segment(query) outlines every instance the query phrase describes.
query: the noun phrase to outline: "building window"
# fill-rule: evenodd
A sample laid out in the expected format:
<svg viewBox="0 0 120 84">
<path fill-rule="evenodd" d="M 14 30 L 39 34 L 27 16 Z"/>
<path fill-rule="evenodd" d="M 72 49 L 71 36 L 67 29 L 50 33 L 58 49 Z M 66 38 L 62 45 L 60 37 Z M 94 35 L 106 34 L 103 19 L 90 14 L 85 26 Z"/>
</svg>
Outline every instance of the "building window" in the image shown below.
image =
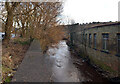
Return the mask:
<svg viewBox="0 0 120 84">
<path fill-rule="evenodd" d="M 91 43 L 92 37 L 90 33 L 89 36 L 89 47 L 91 47 L 92 41 Z"/>
<path fill-rule="evenodd" d="M 108 50 L 108 46 L 106 45 L 108 45 L 108 41 L 109 35 L 108 33 L 104 33 L 103 35 L 102 33 L 102 37 L 103 43 L 102 41 L 103 45 L 103 50 Z"/>
<path fill-rule="evenodd" d="M 120 34 L 117 34 L 117 42 L 118 40 L 117 45 L 118 43 L 117 47 L 118 45 L 117 51 L 119 55 L 120 53 Z"/>
<path fill-rule="evenodd" d="M 87 46 L 87 33 L 85 36 L 85 43 Z"/>
<path fill-rule="evenodd" d="M 82 44 L 84 44 L 84 34 L 82 34 Z"/>
<path fill-rule="evenodd" d="M 94 47 L 96 50 L 96 34 L 94 34 Z"/>
<path fill-rule="evenodd" d="M 80 34 L 80 42 L 82 45 L 82 34 Z"/>
</svg>

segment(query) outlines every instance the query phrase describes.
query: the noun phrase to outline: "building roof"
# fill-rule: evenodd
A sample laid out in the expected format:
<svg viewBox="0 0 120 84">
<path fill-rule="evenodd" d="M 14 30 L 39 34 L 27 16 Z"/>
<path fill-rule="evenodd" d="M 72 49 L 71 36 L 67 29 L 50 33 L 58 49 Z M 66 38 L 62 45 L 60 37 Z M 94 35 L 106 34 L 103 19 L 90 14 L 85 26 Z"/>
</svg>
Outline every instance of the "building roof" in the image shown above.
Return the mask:
<svg viewBox="0 0 120 84">
<path fill-rule="evenodd" d="M 89 28 L 93 28 L 106 26 L 111 26 L 116 25 L 120 25 L 120 22 L 105 22 L 107 23 L 96 24 L 89 27 Z"/>
</svg>

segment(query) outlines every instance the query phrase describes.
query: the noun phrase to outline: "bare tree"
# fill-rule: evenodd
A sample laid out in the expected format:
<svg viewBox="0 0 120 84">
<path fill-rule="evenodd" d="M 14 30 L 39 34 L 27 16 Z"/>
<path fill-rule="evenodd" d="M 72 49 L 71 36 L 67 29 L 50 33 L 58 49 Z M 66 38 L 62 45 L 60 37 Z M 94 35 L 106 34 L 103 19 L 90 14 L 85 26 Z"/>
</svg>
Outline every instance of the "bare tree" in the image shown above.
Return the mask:
<svg viewBox="0 0 120 84">
<path fill-rule="evenodd" d="M 15 7 L 18 7 L 16 6 L 20 3 L 18 2 L 5 2 L 5 8 L 7 13 L 6 17 L 5 28 L 5 36 L 4 41 L 6 41 L 8 43 L 10 39 L 11 31 L 13 23 L 13 16 L 14 12 L 13 14 Z"/>
<path fill-rule="evenodd" d="M 11 32 L 15 30 L 13 27 L 13 24 L 15 27 L 16 23 L 18 27 L 19 25 L 19 33 L 22 37 L 35 38 L 39 39 L 41 44 L 41 49 L 42 47 L 43 51 L 47 50 L 47 48 L 53 44 L 58 42 L 62 39 L 63 35 L 63 28 L 60 27 L 62 26 L 58 26 L 60 21 L 60 19 L 58 19 L 59 16 L 62 11 L 62 2 L 5 2 L 5 6 L 6 12 L 7 13 L 5 19 L 6 17 L 5 26 L 5 39 L 3 39 L 7 42 L 9 42 L 10 38 Z"/>
<path fill-rule="evenodd" d="M 54 43 L 58 43 L 63 37 L 64 33 L 63 32 L 63 28 L 60 27 L 62 26 L 58 26 L 58 24 L 59 20 L 57 18 L 60 14 L 61 13 L 61 9 L 62 3 L 58 2 L 48 2 L 46 3 L 42 3 L 40 8 L 39 6 L 40 9 L 36 10 L 40 12 L 36 21 L 38 21 L 35 23 L 37 23 L 35 31 L 36 35 L 35 33 L 35 37 L 39 39 L 42 46 L 41 49 L 42 47 L 43 52 L 47 50 L 49 46 L 50 46 Z"/>
</svg>

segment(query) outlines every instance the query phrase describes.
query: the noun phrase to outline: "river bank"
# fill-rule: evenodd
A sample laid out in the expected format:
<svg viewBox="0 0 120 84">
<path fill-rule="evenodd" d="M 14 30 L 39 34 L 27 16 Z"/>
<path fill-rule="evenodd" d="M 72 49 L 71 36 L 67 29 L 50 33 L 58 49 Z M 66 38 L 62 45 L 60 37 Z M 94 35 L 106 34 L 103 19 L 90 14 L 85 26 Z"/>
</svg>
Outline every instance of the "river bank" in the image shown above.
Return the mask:
<svg viewBox="0 0 120 84">
<path fill-rule="evenodd" d="M 90 61 L 90 59 L 82 57 L 79 52 L 78 54 L 74 49 L 70 49 L 72 56 L 72 58 L 76 67 L 79 69 L 77 70 L 83 71 L 86 76 L 86 77 L 90 77 L 92 79 L 89 81 L 97 83 L 95 82 L 104 82 L 108 84 L 111 83 L 109 84 L 116 82 L 120 82 L 120 78 L 119 77 L 111 78 L 108 76 L 109 73 L 105 71 L 95 64 Z"/>
<path fill-rule="evenodd" d="M 16 38 L 15 38 L 11 39 L 11 40 L 9 44 L 6 44 L 2 43 L 2 82 L 10 82 L 14 74 L 17 70 L 17 69 L 21 63 L 25 55 L 25 54 L 29 47 L 30 43 L 27 39 L 19 38 L 20 39 Z"/>
</svg>

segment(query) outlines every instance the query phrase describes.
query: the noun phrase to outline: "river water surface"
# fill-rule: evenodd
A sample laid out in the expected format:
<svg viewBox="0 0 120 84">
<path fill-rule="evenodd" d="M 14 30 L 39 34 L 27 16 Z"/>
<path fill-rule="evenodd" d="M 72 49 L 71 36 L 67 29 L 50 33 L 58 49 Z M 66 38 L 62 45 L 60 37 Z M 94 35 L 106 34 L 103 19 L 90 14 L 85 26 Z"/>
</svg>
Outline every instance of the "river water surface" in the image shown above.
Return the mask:
<svg viewBox="0 0 120 84">
<path fill-rule="evenodd" d="M 54 82 L 104 82 L 109 83 L 107 79 L 103 78 L 95 69 L 87 64 L 83 59 L 79 58 L 79 57 L 74 59 L 75 56 L 69 51 L 69 47 L 67 45 L 65 41 L 60 41 L 57 47 L 58 48 L 50 48 L 48 51 L 49 55 L 50 55 L 49 59 L 51 59 L 48 61 L 52 61 L 53 65 L 52 66 L 52 73 L 53 71 L 51 78 Z M 77 65 L 80 65 L 78 66 L 76 66 L 76 65 L 77 62 Z"/>
<path fill-rule="evenodd" d="M 55 82 L 77 82 L 84 81 L 84 79 L 85 79 L 82 75 L 80 80 L 79 77 L 80 73 L 75 66 L 72 61 L 70 52 L 68 48 L 68 46 L 67 46 L 65 41 L 61 41 L 58 45 L 58 47 L 56 48 L 50 48 L 48 51 L 50 56 L 50 60 L 53 61 L 53 68 L 52 66 L 53 73 L 52 78 L 54 81 Z"/>
</svg>

